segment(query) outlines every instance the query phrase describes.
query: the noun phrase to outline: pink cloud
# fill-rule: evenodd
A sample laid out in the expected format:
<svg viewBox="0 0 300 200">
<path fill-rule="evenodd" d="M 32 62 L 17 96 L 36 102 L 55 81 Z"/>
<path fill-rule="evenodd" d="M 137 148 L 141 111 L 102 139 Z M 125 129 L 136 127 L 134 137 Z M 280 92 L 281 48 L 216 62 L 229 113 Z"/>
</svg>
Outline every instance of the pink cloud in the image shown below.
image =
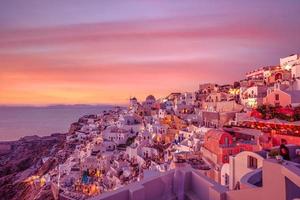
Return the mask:
<svg viewBox="0 0 300 200">
<path fill-rule="evenodd" d="M 277 30 L 274 26 L 263 23 L 249 24 L 236 24 L 232 21 L 227 23 L 201 24 L 201 19 L 192 17 L 184 19 L 169 19 L 137 21 L 122 23 L 102 23 L 71 25 L 54 27 L 25 29 L 0 31 L 0 66 L 1 70 L 0 79 L 1 103 L 9 102 L 14 103 L 24 100 L 30 103 L 30 98 L 35 99 L 34 103 L 64 102 L 64 94 L 68 95 L 67 101 L 96 103 L 113 101 L 118 102 L 124 102 L 131 94 L 143 98 L 148 92 L 160 96 L 172 91 L 195 90 L 200 82 L 213 82 L 224 83 L 243 78 L 243 74 L 251 67 L 249 63 L 255 64 L 264 59 L 262 54 L 256 49 L 266 46 L 273 47 L 275 40 L 280 46 L 289 43 L 290 38 L 282 38 L 283 32 Z M 257 54 L 250 55 L 252 51 Z"/>
</svg>

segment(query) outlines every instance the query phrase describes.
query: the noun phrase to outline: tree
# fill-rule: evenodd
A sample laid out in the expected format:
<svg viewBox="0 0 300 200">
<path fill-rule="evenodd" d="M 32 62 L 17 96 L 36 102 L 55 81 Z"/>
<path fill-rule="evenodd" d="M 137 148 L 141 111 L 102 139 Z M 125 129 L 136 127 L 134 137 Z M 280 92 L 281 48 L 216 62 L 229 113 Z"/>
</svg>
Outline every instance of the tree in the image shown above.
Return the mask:
<svg viewBox="0 0 300 200">
<path fill-rule="evenodd" d="M 240 82 L 236 81 L 235 81 L 233 85 L 234 88 L 237 89 L 235 88 L 240 88 Z"/>
</svg>

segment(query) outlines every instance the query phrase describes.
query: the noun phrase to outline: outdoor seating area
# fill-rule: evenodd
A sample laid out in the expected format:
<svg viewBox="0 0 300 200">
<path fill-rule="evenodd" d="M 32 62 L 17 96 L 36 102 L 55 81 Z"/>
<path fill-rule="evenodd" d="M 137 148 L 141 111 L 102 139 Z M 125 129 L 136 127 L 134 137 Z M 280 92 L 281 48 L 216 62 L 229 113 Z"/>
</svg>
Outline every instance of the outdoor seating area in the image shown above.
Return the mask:
<svg viewBox="0 0 300 200">
<path fill-rule="evenodd" d="M 267 120 L 259 119 L 252 117 L 249 119 L 244 121 L 237 124 L 238 127 L 247 128 L 257 129 L 262 131 L 262 132 L 275 134 L 290 135 L 298 137 L 300 137 L 300 121 L 292 122 L 276 119 Z"/>
</svg>

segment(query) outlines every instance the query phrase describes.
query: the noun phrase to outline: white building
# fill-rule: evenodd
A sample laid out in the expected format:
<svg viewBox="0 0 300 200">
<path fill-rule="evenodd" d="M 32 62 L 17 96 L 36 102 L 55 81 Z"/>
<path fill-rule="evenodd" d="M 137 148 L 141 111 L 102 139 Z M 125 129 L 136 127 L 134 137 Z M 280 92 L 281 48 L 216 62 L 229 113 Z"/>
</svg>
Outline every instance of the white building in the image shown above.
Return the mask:
<svg viewBox="0 0 300 200">
<path fill-rule="evenodd" d="M 174 102 L 170 100 L 165 101 L 164 103 L 166 110 L 171 111 L 174 107 Z"/>
<path fill-rule="evenodd" d="M 136 110 L 138 107 L 138 102 L 136 97 L 132 97 L 134 98 L 130 98 L 129 107 L 130 111 L 131 109 Z"/>
<path fill-rule="evenodd" d="M 139 152 L 138 151 L 139 155 L 140 156 L 145 159 L 146 158 L 154 158 L 152 157 L 158 156 L 158 150 L 149 146 L 143 146 Z"/>
<path fill-rule="evenodd" d="M 184 92 L 186 93 L 182 93 L 179 97 L 177 103 L 180 104 L 189 105 L 193 105 L 196 99 L 195 97 L 195 93 L 189 92 Z"/>
<path fill-rule="evenodd" d="M 83 162 L 82 161 L 82 166 L 83 170 L 92 169 L 97 169 L 99 168 L 101 164 L 100 165 L 100 160 L 98 160 L 96 156 L 90 156 L 86 158 L 85 158 Z"/>
<path fill-rule="evenodd" d="M 117 120 L 117 127 L 121 129 L 124 129 L 128 131 L 133 135 L 130 136 L 134 136 L 135 135 L 140 131 L 144 129 L 144 127 L 142 123 L 142 119 L 139 116 L 135 115 L 121 115 L 119 118 L 118 122 Z"/>
<path fill-rule="evenodd" d="M 167 114 L 166 110 L 162 109 L 159 109 L 158 112 L 158 118 L 163 119 L 161 118 L 165 118 Z"/>
<path fill-rule="evenodd" d="M 88 137 L 87 133 L 79 131 L 76 131 L 75 134 L 76 135 L 78 140 L 83 141 L 87 139 Z"/>
<path fill-rule="evenodd" d="M 257 86 L 254 86 L 246 88 L 241 88 L 240 92 L 241 104 L 249 108 L 255 107 L 263 104 L 263 98 L 266 97 L 267 93 L 267 87 L 265 86 L 255 85 Z"/>
<path fill-rule="evenodd" d="M 122 144 L 126 144 L 127 139 L 130 137 L 130 133 L 126 130 L 113 127 L 114 128 L 107 129 L 104 131 L 103 132 L 103 139 L 107 141 L 110 141 L 116 143 L 116 145 Z"/>
<path fill-rule="evenodd" d="M 162 135 L 167 133 L 168 127 L 168 125 L 162 124 L 147 124 L 147 129 L 150 133 L 161 134 L 162 134 Z"/>
<path fill-rule="evenodd" d="M 284 58 L 280 58 L 280 65 L 283 69 L 287 70 L 291 70 L 293 66 L 294 66 L 298 65 L 298 67 L 300 63 L 300 59 L 299 55 L 295 54 L 288 56 Z"/>
<path fill-rule="evenodd" d="M 224 185 L 228 186 L 231 190 L 235 188 L 239 183 L 240 185 L 241 178 L 250 172 L 251 172 L 262 167 L 263 163 L 263 161 L 266 157 L 266 153 L 262 151 L 263 152 L 256 152 L 244 151 L 234 156 L 230 156 L 229 161 L 229 163 L 223 164 L 222 168 L 221 169 L 221 184 Z"/>
<path fill-rule="evenodd" d="M 126 153 L 129 157 L 129 159 L 136 158 L 138 155 L 138 148 L 133 148 L 129 146 L 127 147 L 126 148 Z"/>
<path fill-rule="evenodd" d="M 142 130 L 144 131 L 139 132 L 139 135 L 142 141 L 148 141 L 148 142 L 152 140 L 153 138 L 153 134 L 147 130 Z"/>
<path fill-rule="evenodd" d="M 116 144 L 114 142 L 110 141 L 104 141 L 102 144 L 105 148 L 106 151 L 114 151 L 116 148 Z"/>
</svg>

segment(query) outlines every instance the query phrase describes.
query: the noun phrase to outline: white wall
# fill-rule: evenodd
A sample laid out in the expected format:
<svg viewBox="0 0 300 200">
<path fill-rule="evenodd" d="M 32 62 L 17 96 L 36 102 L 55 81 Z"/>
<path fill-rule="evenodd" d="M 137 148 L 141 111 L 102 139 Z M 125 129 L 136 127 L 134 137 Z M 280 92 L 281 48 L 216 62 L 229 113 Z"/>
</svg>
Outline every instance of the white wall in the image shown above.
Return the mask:
<svg viewBox="0 0 300 200">
<path fill-rule="evenodd" d="M 230 165 L 227 163 L 226 163 L 222 165 L 221 170 L 221 185 L 227 186 L 229 184 L 227 183 L 226 185 L 226 176 L 230 177 L 229 176 L 230 172 Z"/>
<path fill-rule="evenodd" d="M 264 158 L 261 156 L 253 152 L 248 151 L 244 151 L 234 156 L 230 156 L 229 163 L 229 171 L 230 169 L 229 176 L 229 189 L 233 189 L 238 181 L 240 181 L 241 178 L 248 173 L 256 169 L 248 168 L 248 156 L 251 156 L 257 159 L 257 168 L 263 167 L 262 166 Z"/>
</svg>

